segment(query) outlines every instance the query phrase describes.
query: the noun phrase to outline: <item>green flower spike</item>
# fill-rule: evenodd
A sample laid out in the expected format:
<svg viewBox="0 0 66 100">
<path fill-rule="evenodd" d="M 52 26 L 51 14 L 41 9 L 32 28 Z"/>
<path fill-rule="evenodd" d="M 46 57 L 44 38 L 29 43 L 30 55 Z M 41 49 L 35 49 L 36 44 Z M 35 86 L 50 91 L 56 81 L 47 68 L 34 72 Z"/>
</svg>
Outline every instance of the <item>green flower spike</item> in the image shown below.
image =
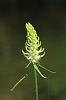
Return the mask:
<svg viewBox="0 0 66 100">
<path fill-rule="evenodd" d="M 28 22 L 29 23 L 26 23 L 27 34 L 26 37 L 27 39 L 25 44 L 25 48 L 27 52 L 25 52 L 22 50 L 23 55 L 27 58 L 28 61 L 29 59 L 29 62 L 27 66 L 26 67 L 26 68 L 32 63 L 34 67 L 34 71 L 35 80 L 36 94 L 36 100 L 38 100 L 38 87 L 37 76 L 37 72 L 44 78 L 48 78 L 46 77 L 42 74 L 37 66 L 38 66 L 48 71 L 48 72 L 55 73 L 57 72 L 53 72 L 47 69 L 40 64 L 39 61 L 45 54 L 44 48 L 40 47 L 41 46 L 41 42 L 39 38 L 39 35 L 38 37 L 36 31 L 32 25 Z M 24 76 L 15 84 L 11 90 L 12 92 L 16 86 L 22 81 L 26 78 L 28 77 L 26 76 L 28 76 L 32 73 L 34 72 L 33 71 L 30 72 Z"/>
<path fill-rule="evenodd" d="M 27 40 L 25 44 L 25 48 L 27 52 L 25 52 L 22 50 L 23 55 L 30 61 L 28 65 L 27 64 L 26 69 L 30 64 L 32 62 L 34 66 L 34 67 L 37 71 L 43 78 L 48 78 L 43 75 L 42 74 L 38 68 L 37 65 L 52 73 L 56 73 L 54 72 L 53 72 L 45 68 L 39 64 L 39 61 L 45 54 L 44 48 L 43 48 L 39 46 L 41 46 L 41 41 L 39 41 L 39 35 L 38 37 L 36 31 L 32 25 L 28 22 L 29 23 L 26 23 L 27 34 L 26 38 L 27 36 Z M 43 53 L 41 56 L 42 51 Z M 40 47 L 40 50 L 39 48 Z"/>
<path fill-rule="evenodd" d="M 45 55 L 45 51 L 41 56 L 40 53 L 42 53 L 44 51 L 44 47 L 43 50 L 41 47 L 39 51 L 38 49 L 41 45 L 41 41 L 39 41 L 39 37 L 38 37 L 36 32 L 34 28 L 30 23 L 26 23 L 27 34 L 26 38 L 27 36 L 27 40 L 25 44 L 25 48 L 27 52 L 26 54 L 22 49 L 23 54 L 28 60 L 34 64 L 38 62 L 40 58 L 44 56 Z"/>
</svg>

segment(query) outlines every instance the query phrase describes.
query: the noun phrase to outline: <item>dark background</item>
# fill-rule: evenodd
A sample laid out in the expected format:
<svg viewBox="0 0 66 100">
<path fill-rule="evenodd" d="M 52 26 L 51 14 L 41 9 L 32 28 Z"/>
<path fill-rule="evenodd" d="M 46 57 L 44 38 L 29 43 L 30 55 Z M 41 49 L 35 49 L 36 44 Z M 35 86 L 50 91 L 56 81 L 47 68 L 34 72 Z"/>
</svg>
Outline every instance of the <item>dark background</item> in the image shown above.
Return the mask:
<svg viewBox="0 0 66 100">
<path fill-rule="evenodd" d="M 48 79 L 43 79 L 38 73 L 38 77 L 39 95 L 39 100 L 66 100 L 66 0 L 0 0 L 0 100 L 35 100 L 35 92 L 34 77 L 32 73 L 29 77 L 28 77 L 16 87 L 12 93 L 10 90 L 15 83 L 23 76 L 28 72 L 30 72 L 33 68 L 32 64 L 31 66 L 26 69 L 25 68 L 29 61 L 27 61 L 21 52 L 22 49 L 25 50 L 25 47 L 24 47 L 26 39 L 26 31 L 25 24 L 26 22 L 30 22 L 35 28 L 42 42 L 42 47 L 46 48 L 45 49 L 46 54 L 40 61 L 41 65 L 53 71 L 56 71 L 56 74 L 52 74 L 40 68 L 40 69 L 43 74 L 44 75 L 48 77 Z"/>
</svg>

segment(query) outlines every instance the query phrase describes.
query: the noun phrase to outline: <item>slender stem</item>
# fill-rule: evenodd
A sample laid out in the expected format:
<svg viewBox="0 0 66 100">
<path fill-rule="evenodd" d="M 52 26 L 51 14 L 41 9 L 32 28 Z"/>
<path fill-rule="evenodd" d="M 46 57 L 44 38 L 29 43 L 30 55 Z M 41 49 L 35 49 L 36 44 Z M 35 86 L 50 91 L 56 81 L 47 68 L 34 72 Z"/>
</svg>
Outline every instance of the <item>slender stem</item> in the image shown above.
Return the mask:
<svg viewBox="0 0 66 100">
<path fill-rule="evenodd" d="M 16 83 L 13 87 L 13 88 L 9 90 L 12 91 L 13 91 L 19 83 L 29 76 L 29 75 L 33 73 L 33 71 L 30 72 L 25 75 L 17 82 Z"/>
<path fill-rule="evenodd" d="M 35 82 L 36 94 L 36 100 L 38 100 L 38 88 L 37 77 L 37 73 L 35 67 L 34 68 L 34 72 Z M 34 66 L 36 66 L 35 63 Z"/>
</svg>

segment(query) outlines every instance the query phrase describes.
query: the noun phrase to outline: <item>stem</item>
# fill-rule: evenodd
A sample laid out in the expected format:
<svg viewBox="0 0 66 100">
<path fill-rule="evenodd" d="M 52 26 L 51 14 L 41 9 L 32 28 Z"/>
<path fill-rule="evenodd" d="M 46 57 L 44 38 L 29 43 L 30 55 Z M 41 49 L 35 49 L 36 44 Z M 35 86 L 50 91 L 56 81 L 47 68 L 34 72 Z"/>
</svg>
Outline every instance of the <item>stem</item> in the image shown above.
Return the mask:
<svg viewBox="0 0 66 100">
<path fill-rule="evenodd" d="M 16 83 L 13 87 L 13 88 L 9 90 L 12 91 L 13 91 L 19 83 L 29 76 L 29 75 L 33 73 L 33 71 L 32 71 L 28 73 L 24 76 L 17 82 Z"/>
<path fill-rule="evenodd" d="M 37 77 L 37 73 L 35 67 L 34 68 L 34 72 L 35 82 L 36 94 L 36 100 L 38 100 L 38 88 Z M 36 66 L 35 63 L 34 66 Z"/>
</svg>

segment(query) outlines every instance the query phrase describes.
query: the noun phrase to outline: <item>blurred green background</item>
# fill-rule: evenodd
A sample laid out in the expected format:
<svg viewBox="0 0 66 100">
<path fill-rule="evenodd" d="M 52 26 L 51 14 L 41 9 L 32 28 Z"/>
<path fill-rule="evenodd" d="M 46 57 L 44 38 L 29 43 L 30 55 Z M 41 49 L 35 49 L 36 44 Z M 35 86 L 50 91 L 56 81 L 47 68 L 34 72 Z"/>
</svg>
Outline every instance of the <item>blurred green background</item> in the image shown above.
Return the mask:
<svg viewBox="0 0 66 100">
<path fill-rule="evenodd" d="M 11 92 L 10 90 L 17 81 L 23 76 L 27 73 L 34 69 L 32 65 L 26 69 L 25 68 L 29 61 L 25 58 L 21 52 L 22 49 L 25 50 L 25 47 L 24 47 L 26 39 L 26 31 L 25 24 L 26 22 L 30 22 L 35 28 L 42 42 L 42 47 L 46 48 L 45 49 L 46 54 L 40 61 L 41 64 L 45 67 L 53 71 L 56 71 L 56 74 L 52 74 L 40 68 L 40 69 L 43 74 L 44 75 L 48 77 L 48 79 L 43 79 L 38 73 L 38 77 L 39 95 L 39 100 L 66 100 L 66 0 L 0 0 L 0 100 L 35 100 L 35 92 L 34 77 L 32 73 L 29 77 L 28 77 L 13 90 L 15 91 Z"/>
</svg>

